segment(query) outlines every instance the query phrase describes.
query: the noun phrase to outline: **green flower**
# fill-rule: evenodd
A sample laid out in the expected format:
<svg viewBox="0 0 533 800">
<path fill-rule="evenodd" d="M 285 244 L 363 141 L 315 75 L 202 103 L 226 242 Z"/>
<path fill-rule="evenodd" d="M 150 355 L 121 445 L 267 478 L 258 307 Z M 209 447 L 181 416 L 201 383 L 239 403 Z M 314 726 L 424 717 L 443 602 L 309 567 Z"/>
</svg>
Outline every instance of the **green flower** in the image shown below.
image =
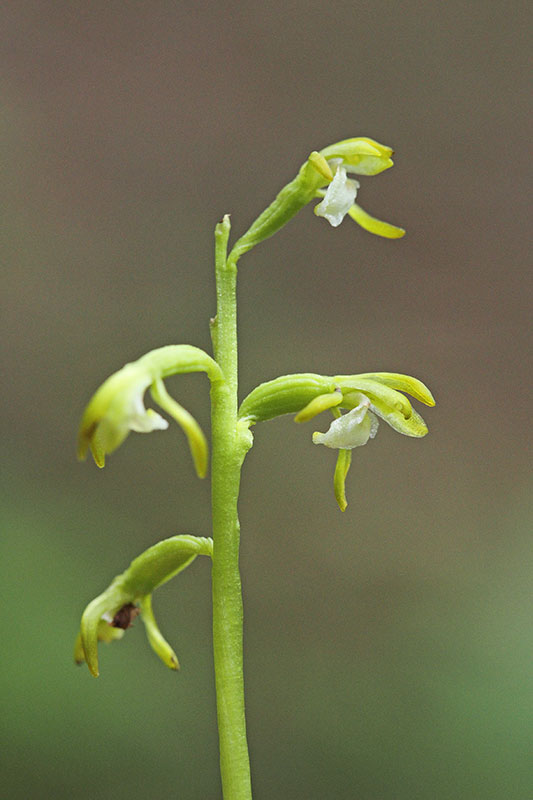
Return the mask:
<svg viewBox="0 0 533 800">
<path fill-rule="evenodd" d="M 281 190 L 271 204 L 263 211 L 246 232 L 235 244 L 228 259 L 229 264 L 235 264 L 242 255 L 272 235 L 288 222 L 292 217 L 315 198 L 323 198 L 315 209 L 315 213 L 326 218 L 333 226 L 337 226 L 347 214 L 368 232 L 388 238 L 399 238 L 406 234 L 404 230 L 372 217 L 354 202 L 360 184 L 355 180 L 348 178 L 348 174 L 373 176 L 393 166 L 392 149 L 366 137 L 357 137 L 342 141 L 310 154 L 294 179 Z"/>
<path fill-rule="evenodd" d="M 322 187 L 317 187 L 315 196 L 324 198 L 314 209 L 316 215 L 326 218 L 333 227 L 337 227 L 347 214 L 362 227 L 369 232 L 387 238 L 400 238 L 405 234 L 405 230 L 373 218 L 354 202 L 360 185 L 358 181 L 348 178 L 348 174 L 367 175 L 375 175 L 393 166 L 392 149 L 368 138 L 354 138 L 338 143 L 311 155 L 309 160 L 330 184 L 325 191 Z"/>
<path fill-rule="evenodd" d="M 396 431 L 410 437 L 419 438 L 427 435 L 428 427 L 403 392 L 407 393 L 428 406 L 436 405 L 432 394 L 422 382 L 410 376 L 396 373 L 368 373 L 356 375 L 323 376 L 311 373 L 284 376 L 260 385 L 247 396 L 241 405 L 239 412 L 240 417 L 250 425 L 288 413 L 296 413 L 295 422 L 306 422 L 324 411 L 331 410 L 335 418 L 326 433 L 314 432 L 312 441 L 339 450 L 334 482 L 335 495 L 342 511 L 346 509 L 345 480 L 351 461 L 351 450 L 365 444 L 377 434 L 379 417 Z M 341 408 L 347 412 L 342 415 Z"/>
<path fill-rule="evenodd" d="M 96 678 L 99 674 L 98 663 L 98 643 L 111 641 L 122 638 L 126 629 L 130 627 L 136 616 L 140 615 L 145 627 L 148 640 L 153 650 L 170 669 L 179 669 L 179 664 L 175 652 L 161 634 L 153 614 L 151 598 L 153 591 L 190 565 L 198 555 L 212 556 L 212 540 L 186 535 L 179 535 L 161 541 L 147 550 L 133 561 L 125 572 L 115 577 L 109 587 L 88 605 L 82 615 L 80 631 L 76 640 L 74 650 L 74 659 L 79 665 L 86 661 L 90 671 Z"/>
<path fill-rule="evenodd" d="M 187 345 L 170 345 L 150 352 L 135 362 L 128 364 L 108 378 L 96 392 L 83 414 L 78 436 L 78 459 L 85 460 L 89 448 L 98 467 L 105 466 L 105 456 L 114 452 L 123 442 L 131 431 L 145 433 L 168 428 L 168 423 L 157 411 L 144 407 L 144 394 L 149 387 L 153 398 L 182 428 L 187 437 L 197 474 L 203 478 L 207 470 L 208 454 L 206 438 L 196 420 L 168 394 L 162 379 L 173 374 L 200 371 L 206 372 L 212 380 L 220 380 L 222 376 L 220 369 L 214 360 L 201 349 Z"/>
<path fill-rule="evenodd" d="M 97 465 L 102 468 L 105 464 L 105 455 L 110 454 L 120 446 L 131 431 L 145 433 L 168 428 L 168 422 L 153 410 L 144 408 L 144 393 L 153 381 L 151 374 L 137 364 L 127 364 L 119 371 L 106 380 L 93 397 L 86 409 L 80 427 L 78 441 L 78 456 L 81 460 L 85 458 L 89 447 Z"/>
</svg>

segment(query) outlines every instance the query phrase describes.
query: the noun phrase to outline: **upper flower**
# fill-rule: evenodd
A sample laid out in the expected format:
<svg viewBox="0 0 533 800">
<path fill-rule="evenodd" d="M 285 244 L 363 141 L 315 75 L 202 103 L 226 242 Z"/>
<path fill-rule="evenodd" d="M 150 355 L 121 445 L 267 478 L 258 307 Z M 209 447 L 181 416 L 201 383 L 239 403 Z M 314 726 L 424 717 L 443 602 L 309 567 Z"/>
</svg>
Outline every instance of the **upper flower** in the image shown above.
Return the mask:
<svg viewBox="0 0 533 800">
<path fill-rule="evenodd" d="M 333 226 L 337 226 L 347 214 L 369 232 L 388 238 L 400 238 L 405 234 L 405 230 L 373 218 L 354 202 L 359 184 L 355 179 L 347 178 L 349 174 L 373 176 L 393 166 L 392 149 L 372 139 L 365 137 L 357 137 L 338 142 L 319 151 L 313 151 L 300 169 L 296 177 L 281 190 L 273 201 L 257 218 L 243 236 L 238 239 L 231 251 L 227 262 L 235 264 L 242 255 L 277 231 L 305 206 L 315 198 L 323 199 L 314 210 L 320 216 L 324 216 Z"/>
<path fill-rule="evenodd" d="M 315 196 L 324 198 L 315 208 L 315 213 L 327 219 L 333 227 L 337 227 L 348 213 L 361 227 L 370 232 L 386 238 L 400 238 L 405 234 L 405 230 L 373 218 L 354 202 L 360 185 L 358 181 L 348 178 L 348 174 L 367 175 L 376 175 L 393 166 L 392 149 L 368 138 L 355 138 L 342 141 L 310 156 L 309 161 L 320 174 L 330 182 L 325 192 L 322 185 L 317 187 Z"/>
</svg>

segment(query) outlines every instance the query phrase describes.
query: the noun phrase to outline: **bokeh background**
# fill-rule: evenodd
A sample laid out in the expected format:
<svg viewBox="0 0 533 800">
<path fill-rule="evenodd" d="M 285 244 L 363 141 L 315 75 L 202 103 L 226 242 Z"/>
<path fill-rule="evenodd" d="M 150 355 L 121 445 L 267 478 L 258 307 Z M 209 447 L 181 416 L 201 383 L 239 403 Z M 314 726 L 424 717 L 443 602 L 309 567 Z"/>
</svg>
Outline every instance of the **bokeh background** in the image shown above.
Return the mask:
<svg viewBox="0 0 533 800">
<path fill-rule="evenodd" d="M 154 597 L 158 618 L 183 663 L 179 675 L 166 671 L 148 648 L 140 622 L 119 644 L 102 648 L 100 680 L 72 665 L 72 645 L 83 606 L 142 550 L 162 537 L 184 532 L 209 536 L 209 483 L 196 480 L 179 428 L 148 437 L 132 435 L 103 471 L 75 461 L 74 436 L 85 402 L 108 374 L 157 345 L 186 342 L 210 349 L 208 321 L 214 310 L 212 230 L 224 212 L 231 212 L 235 235 L 242 232 L 313 150 L 348 136 L 369 135 L 396 148 L 395 169 L 361 181 L 360 201 L 371 213 L 409 229 L 403 241 L 378 240 L 347 220 L 336 231 L 307 210 L 241 261 L 239 290 L 242 394 L 262 381 L 290 371 L 347 372 L 390 370 L 416 374 L 431 386 L 439 405 L 425 412 L 431 435 L 420 441 L 399 436 L 383 424 L 376 441 L 354 453 L 345 515 L 337 509 L 331 488 L 335 454 L 311 444 L 312 426 L 295 426 L 289 417 L 259 426 L 243 474 L 241 510 L 249 735 L 256 798 L 292 800 L 530 800 L 532 796 L 533 670 L 531 498 L 526 442 L 531 417 L 525 361 L 528 327 L 526 172 L 528 163 L 526 59 L 527 3 L 486 0 L 334 2 L 19 2 L 2 8 L 2 224 L 4 393 L 3 519 L 2 795 L 8 798 L 178 798 L 212 800 L 220 797 L 210 637 L 210 565 L 201 559 Z M 170 380 L 169 387 L 209 429 L 208 384 L 202 375 Z"/>
</svg>

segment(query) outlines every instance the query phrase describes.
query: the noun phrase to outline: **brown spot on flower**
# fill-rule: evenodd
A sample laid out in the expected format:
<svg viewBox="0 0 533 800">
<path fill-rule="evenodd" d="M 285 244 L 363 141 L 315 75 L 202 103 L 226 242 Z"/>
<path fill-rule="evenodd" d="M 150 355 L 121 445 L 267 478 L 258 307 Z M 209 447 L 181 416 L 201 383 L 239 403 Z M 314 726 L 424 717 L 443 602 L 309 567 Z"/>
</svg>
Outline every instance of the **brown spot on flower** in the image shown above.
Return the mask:
<svg viewBox="0 0 533 800">
<path fill-rule="evenodd" d="M 132 603 L 128 603 L 118 610 L 114 616 L 111 625 L 112 627 L 119 628 L 124 630 L 131 627 L 133 621 L 140 613 L 140 609 Z"/>
</svg>

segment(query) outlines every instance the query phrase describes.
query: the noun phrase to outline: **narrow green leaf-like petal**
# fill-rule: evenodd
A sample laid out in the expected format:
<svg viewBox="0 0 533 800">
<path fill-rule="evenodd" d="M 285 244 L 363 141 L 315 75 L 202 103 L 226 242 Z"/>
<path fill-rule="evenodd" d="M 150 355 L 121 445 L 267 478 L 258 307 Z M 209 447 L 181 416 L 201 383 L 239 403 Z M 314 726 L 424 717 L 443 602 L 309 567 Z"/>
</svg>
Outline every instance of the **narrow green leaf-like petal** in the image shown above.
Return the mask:
<svg viewBox="0 0 533 800">
<path fill-rule="evenodd" d="M 120 638 L 123 633 L 115 634 L 111 626 L 102 618 L 105 613 L 111 620 L 115 613 L 124 605 L 130 602 L 130 598 L 122 592 L 121 586 L 117 584 L 117 578 L 109 588 L 90 603 L 85 610 L 82 616 L 80 634 L 83 652 L 90 672 L 95 677 L 99 676 L 98 661 L 98 640 L 110 641 L 116 638 Z"/>
<path fill-rule="evenodd" d="M 206 476 L 208 463 L 208 447 L 206 438 L 202 430 L 194 417 L 173 398 L 169 395 L 162 380 L 156 380 L 151 387 L 151 394 L 153 398 L 180 426 L 186 435 L 193 460 L 198 477 L 203 478 Z"/>
<path fill-rule="evenodd" d="M 179 670 L 179 665 L 178 658 L 172 648 L 161 634 L 153 613 L 150 594 L 140 600 L 141 616 L 143 622 L 145 626 L 147 637 L 151 646 L 154 651 L 167 667 L 174 670 Z"/>
<path fill-rule="evenodd" d="M 318 396 L 312 400 L 295 416 L 294 421 L 299 423 L 308 421 L 324 411 L 338 405 L 342 402 L 343 396 L 341 390 L 336 390 L 336 391 Z"/>
<path fill-rule="evenodd" d="M 312 165 L 316 171 L 320 174 L 325 181 L 329 182 L 333 180 L 334 175 L 326 159 L 318 151 L 312 151 L 308 158 L 308 163 Z"/>
<path fill-rule="evenodd" d="M 354 203 L 348 212 L 349 216 L 363 228 L 373 234 L 386 238 L 393 239 L 402 238 L 405 234 L 405 230 L 401 228 L 373 217 L 365 211 L 359 205 Z"/>
<path fill-rule="evenodd" d="M 345 511 L 347 507 L 347 502 L 345 492 L 345 480 L 351 464 L 352 456 L 352 450 L 340 449 L 338 453 L 334 477 L 334 487 L 335 497 L 341 511 Z"/>
</svg>

